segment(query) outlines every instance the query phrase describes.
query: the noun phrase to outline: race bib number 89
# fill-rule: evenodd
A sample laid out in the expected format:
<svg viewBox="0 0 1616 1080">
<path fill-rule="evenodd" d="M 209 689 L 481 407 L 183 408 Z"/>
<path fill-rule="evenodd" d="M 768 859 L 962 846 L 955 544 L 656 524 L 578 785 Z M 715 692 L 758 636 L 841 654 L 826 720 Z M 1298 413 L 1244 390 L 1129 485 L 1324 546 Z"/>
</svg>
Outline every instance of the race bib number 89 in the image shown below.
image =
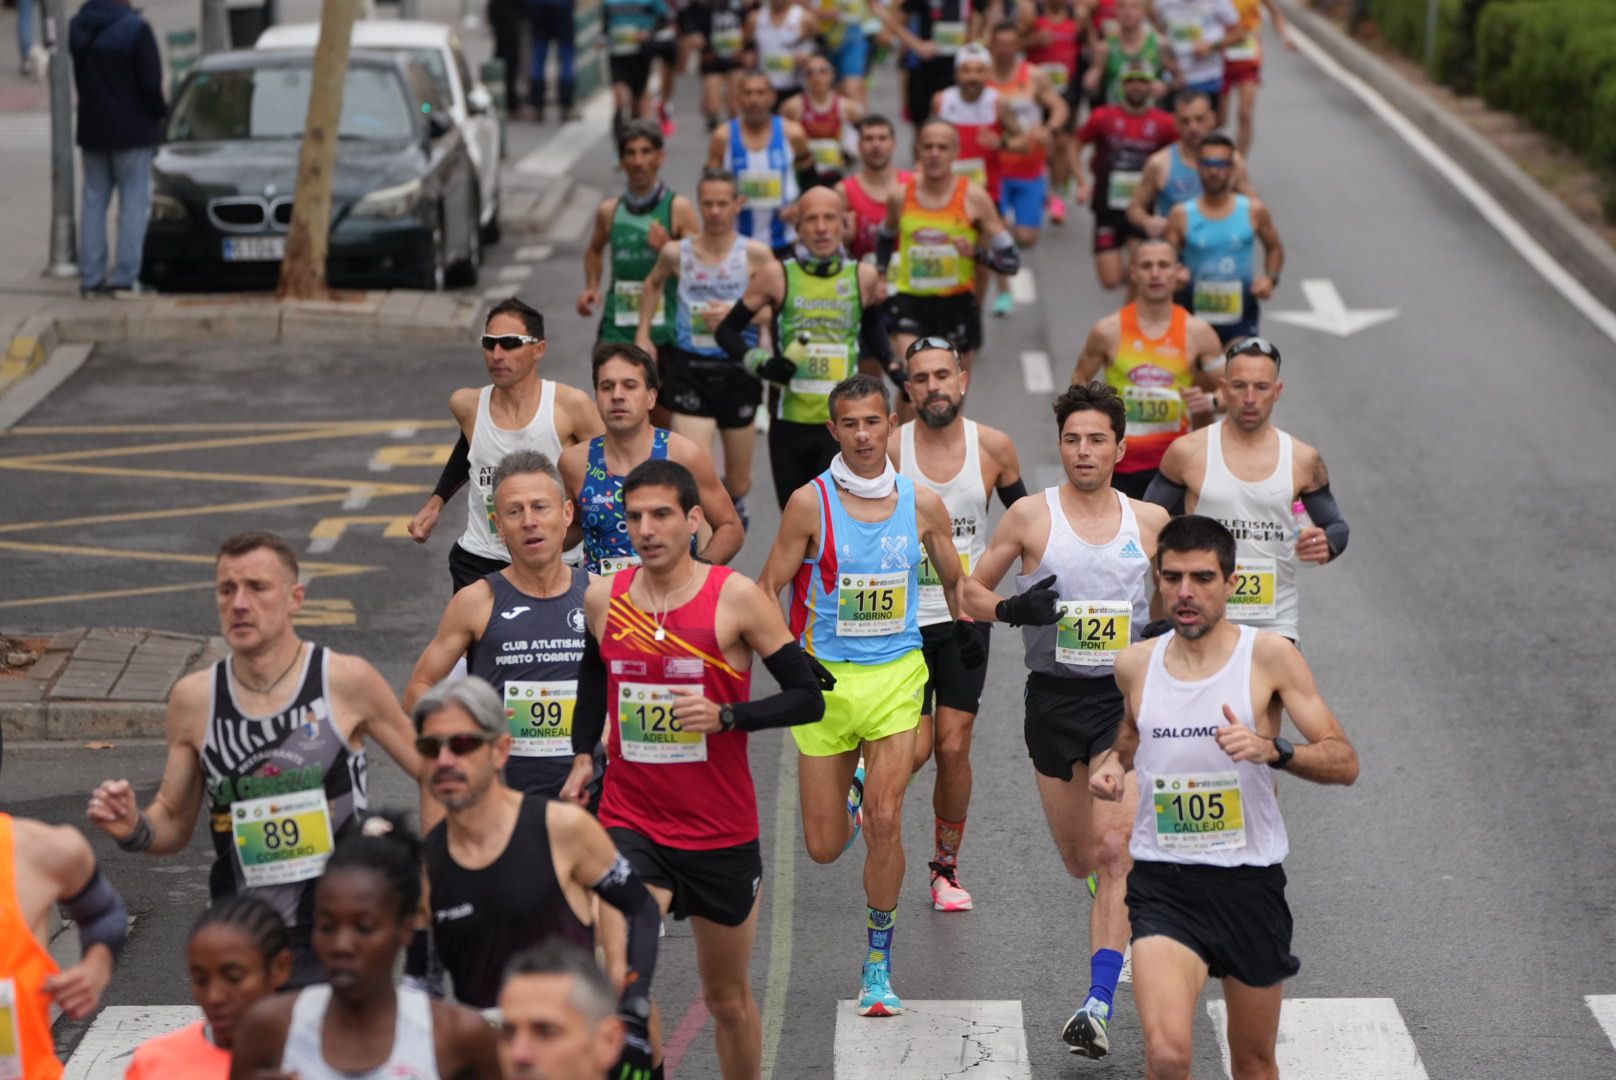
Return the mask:
<svg viewBox="0 0 1616 1080">
<path fill-rule="evenodd" d="M 249 887 L 295 883 L 319 877 L 333 849 L 333 840 L 327 799 L 323 790 L 315 789 L 234 802 L 231 808 L 232 828 L 245 883 Z"/>
</svg>

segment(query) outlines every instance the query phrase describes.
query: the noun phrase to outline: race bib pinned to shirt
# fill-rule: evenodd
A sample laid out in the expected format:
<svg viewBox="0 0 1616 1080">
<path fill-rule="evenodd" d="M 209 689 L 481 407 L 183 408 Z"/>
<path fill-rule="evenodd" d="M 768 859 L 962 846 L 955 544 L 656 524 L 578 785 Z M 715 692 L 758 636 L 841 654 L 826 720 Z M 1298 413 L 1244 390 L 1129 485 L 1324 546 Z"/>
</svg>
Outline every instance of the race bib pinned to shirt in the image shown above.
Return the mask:
<svg viewBox="0 0 1616 1080">
<path fill-rule="evenodd" d="M 296 883 L 320 877 L 333 850 L 333 839 L 329 808 L 325 792 L 319 788 L 233 802 L 230 812 L 235 846 L 246 886 L 253 887 Z"/>
<path fill-rule="evenodd" d="M 805 346 L 807 356 L 799 364 L 788 384 L 792 392 L 808 395 L 828 395 L 837 384 L 851 375 L 851 356 L 846 343 L 810 343 Z"/>
<path fill-rule="evenodd" d="M 832 172 L 841 170 L 846 162 L 840 141 L 834 138 L 817 138 L 809 140 L 809 147 L 817 169 L 822 172 Z"/>
<path fill-rule="evenodd" d="M 962 21 L 938 21 L 933 23 L 932 40 L 942 55 L 951 55 L 958 52 L 966 43 L 966 24 Z"/>
<path fill-rule="evenodd" d="M 841 575 L 839 580 L 836 635 L 846 637 L 879 636 L 900 633 L 906 625 L 909 570 L 882 573 Z"/>
<path fill-rule="evenodd" d="M 1240 849 L 1246 845 L 1241 785 L 1237 771 L 1217 773 L 1180 774 L 1155 777 L 1152 794 L 1157 848 L 1164 852 L 1209 852 Z"/>
<path fill-rule="evenodd" d="M 1173 387 L 1130 386 L 1124 389 L 1122 395 L 1125 404 L 1127 432 L 1131 435 L 1169 433 L 1183 430 L 1185 416 L 1183 399 L 1179 390 Z"/>
<path fill-rule="evenodd" d="M 1131 644 L 1132 607 L 1129 601 L 1079 601 L 1059 601 L 1055 654 L 1058 663 L 1083 666 L 1114 666 L 1117 655 Z"/>
<path fill-rule="evenodd" d="M 783 203 L 784 193 L 784 183 L 781 174 L 773 169 L 743 169 L 738 178 L 741 194 L 745 198 L 749 208 L 758 211 L 778 209 Z"/>
<path fill-rule="evenodd" d="M 605 556 L 597 559 L 598 568 L 598 576 L 609 577 L 631 566 L 640 565 L 641 560 L 637 554 L 619 556 Z"/>
<path fill-rule="evenodd" d="M 577 680 L 541 682 L 511 680 L 506 682 L 504 694 L 514 756 L 555 758 L 572 756 L 571 740 L 573 717 L 577 694 Z"/>
<path fill-rule="evenodd" d="M 1227 608 L 1229 618 L 1233 621 L 1259 622 L 1272 620 L 1274 616 L 1277 575 L 1277 559 L 1239 559 L 1236 564 L 1234 593 L 1229 597 Z"/>
<path fill-rule="evenodd" d="M 987 172 L 985 159 L 979 158 L 957 159 L 952 166 L 953 175 L 966 177 L 971 181 L 985 188 L 987 184 Z"/>
<path fill-rule="evenodd" d="M 1119 170 L 1109 173 L 1107 196 L 1107 205 L 1110 210 L 1125 211 L 1131 203 L 1135 192 L 1142 178 L 1142 170 Z"/>
<path fill-rule="evenodd" d="M 923 558 L 919 568 L 917 577 L 921 602 L 929 606 L 946 604 L 945 590 L 928 553 Z M 970 544 L 970 538 L 957 538 L 955 542 L 962 573 L 968 577 L 971 572 L 971 556 L 968 546 L 960 547 L 962 543 L 966 545 Z"/>
<path fill-rule="evenodd" d="M 952 243 L 937 244 L 915 244 L 907 250 L 909 288 L 916 294 L 934 293 L 954 288 L 963 282 L 960 253 Z"/>
<path fill-rule="evenodd" d="M 644 281 L 620 281 L 613 281 L 614 308 L 613 325 L 619 327 L 638 327 L 640 316 L 640 303 L 644 288 Z M 658 296 L 657 306 L 651 322 L 652 327 L 662 327 L 665 321 L 665 292 Z"/>
<path fill-rule="evenodd" d="M 22 1080 L 25 1075 L 16 990 L 14 978 L 0 978 L 0 1080 Z"/>
<path fill-rule="evenodd" d="M 1233 325 L 1242 321 L 1245 284 L 1242 280 L 1216 279 L 1197 279 L 1193 287 L 1193 307 L 1195 314 L 1211 325 Z"/>
<path fill-rule="evenodd" d="M 1070 81 L 1070 71 L 1065 63 L 1047 62 L 1039 65 L 1049 82 L 1052 88 L 1058 92 L 1063 92 Z"/>
<path fill-rule="evenodd" d="M 612 56 L 632 55 L 638 52 L 642 45 L 642 38 L 640 29 L 634 26 L 622 25 L 616 25 L 611 28 L 609 35 L 609 50 Z"/>
<path fill-rule="evenodd" d="M 621 754 L 624 760 L 647 765 L 699 762 L 708 760 L 705 734 L 684 731 L 673 714 L 673 706 L 677 698 L 675 685 L 631 682 L 619 683 L 617 708 Z"/>
</svg>

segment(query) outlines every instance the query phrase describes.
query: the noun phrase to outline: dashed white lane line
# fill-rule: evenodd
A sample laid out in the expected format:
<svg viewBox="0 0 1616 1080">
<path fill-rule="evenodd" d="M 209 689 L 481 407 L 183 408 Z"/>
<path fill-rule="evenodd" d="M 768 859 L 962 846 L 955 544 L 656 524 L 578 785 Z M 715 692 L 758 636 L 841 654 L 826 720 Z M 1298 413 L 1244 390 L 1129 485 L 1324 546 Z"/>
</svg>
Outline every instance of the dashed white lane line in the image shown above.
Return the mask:
<svg viewBox="0 0 1616 1080">
<path fill-rule="evenodd" d="M 526 264 L 516 264 L 502 267 L 497 271 L 497 279 L 503 282 L 514 282 L 523 280 L 532 275 L 534 266 Z"/>
<path fill-rule="evenodd" d="M 1413 1041 L 1393 998 L 1296 998 L 1282 1002 L 1277 1049 L 1277 1061 L 1281 1075 L 1317 1080 L 1430 1080 Z M 1206 1008 L 1217 1033 L 1225 1074 L 1233 1076 L 1227 1040 L 1227 1012 L 1224 1000 L 1209 1000 Z"/>
<path fill-rule="evenodd" d="M 1029 268 L 1024 267 L 1010 278 L 1011 290 L 1014 299 L 1017 305 L 1031 305 L 1036 303 L 1038 294 L 1034 272 Z"/>
<path fill-rule="evenodd" d="M 518 247 L 515 251 L 513 257 L 517 262 L 540 262 L 549 258 L 553 251 L 553 246 L 549 244 L 534 244 Z"/>
<path fill-rule="evenodd" d="M 906 1000 L 904 1013 L 897 1017 L 876 1019 L 857 1016 L 853 1000 L 837 1003 L 833 1080 L 935 1080 L 939 1077 L 968 1075 L 975 1080 L 1030 1080 L 1031 1074 L 1020 1000 Z"/>
<path fill-rule="evenodd" d="M 1025 388 L 1029 394 L 1044 394 L 1053 393 L 1055 386 L 1050 357 L 1047 352 L 1040 350 L 1028 350 L 1021 353 L 1021 363 Z"/>
</svg>

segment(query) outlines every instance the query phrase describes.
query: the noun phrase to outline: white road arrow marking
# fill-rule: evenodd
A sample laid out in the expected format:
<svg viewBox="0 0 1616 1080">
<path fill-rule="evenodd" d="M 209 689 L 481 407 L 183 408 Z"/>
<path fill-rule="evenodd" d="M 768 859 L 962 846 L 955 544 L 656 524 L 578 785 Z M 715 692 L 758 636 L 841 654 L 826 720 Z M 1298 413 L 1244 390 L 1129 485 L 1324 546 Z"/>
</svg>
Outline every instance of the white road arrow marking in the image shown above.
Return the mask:
<svg viewBox="0 0 1616 1080">
<path fill-rule="evenodd" d="M 1372 326 L 1396 317 L 1399 313 L 1397 309 L 1370 309 L 1348 310 L 1334 283 L 1328 279 L 1306 279 L 1300 284 L 1312 310 L 1306 311 L 1269 312 L 1268 317 L 1293 325 L 1341 337 L 1346 337 Z"/>
</svg>

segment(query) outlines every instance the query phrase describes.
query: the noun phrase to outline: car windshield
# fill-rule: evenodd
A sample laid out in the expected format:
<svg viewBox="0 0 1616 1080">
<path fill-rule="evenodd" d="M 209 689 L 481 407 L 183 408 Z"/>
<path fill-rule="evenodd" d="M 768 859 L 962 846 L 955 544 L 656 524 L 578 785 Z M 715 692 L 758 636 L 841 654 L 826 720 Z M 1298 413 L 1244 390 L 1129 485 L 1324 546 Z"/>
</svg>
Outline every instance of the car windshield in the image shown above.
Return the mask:
<svg viewBox="0 0 1616 1080">
<path fill-rule="evenodd" d="M 310 95 L 311 65 L 275 66 L 199 73 L 187 83 L 173 109 L 168 127 L 168 139 L 173 142 L 300 138 L 304 130 Z M 347 70 L 338 135 L 345 138 L 394 140 L 410 138 L 413 134 L 411 108 L 393 71 L 372 66 L 356 66 Z"/>
<path fill-rule="evenodd" d="M 440 49 L 433 47 L 409 50 L 409 56 L 421 65 L 429 74 L 438 92 L 440 98 L 445 102 L 453 102 L 453 97 L 443 53 Z"/>
</svg>

